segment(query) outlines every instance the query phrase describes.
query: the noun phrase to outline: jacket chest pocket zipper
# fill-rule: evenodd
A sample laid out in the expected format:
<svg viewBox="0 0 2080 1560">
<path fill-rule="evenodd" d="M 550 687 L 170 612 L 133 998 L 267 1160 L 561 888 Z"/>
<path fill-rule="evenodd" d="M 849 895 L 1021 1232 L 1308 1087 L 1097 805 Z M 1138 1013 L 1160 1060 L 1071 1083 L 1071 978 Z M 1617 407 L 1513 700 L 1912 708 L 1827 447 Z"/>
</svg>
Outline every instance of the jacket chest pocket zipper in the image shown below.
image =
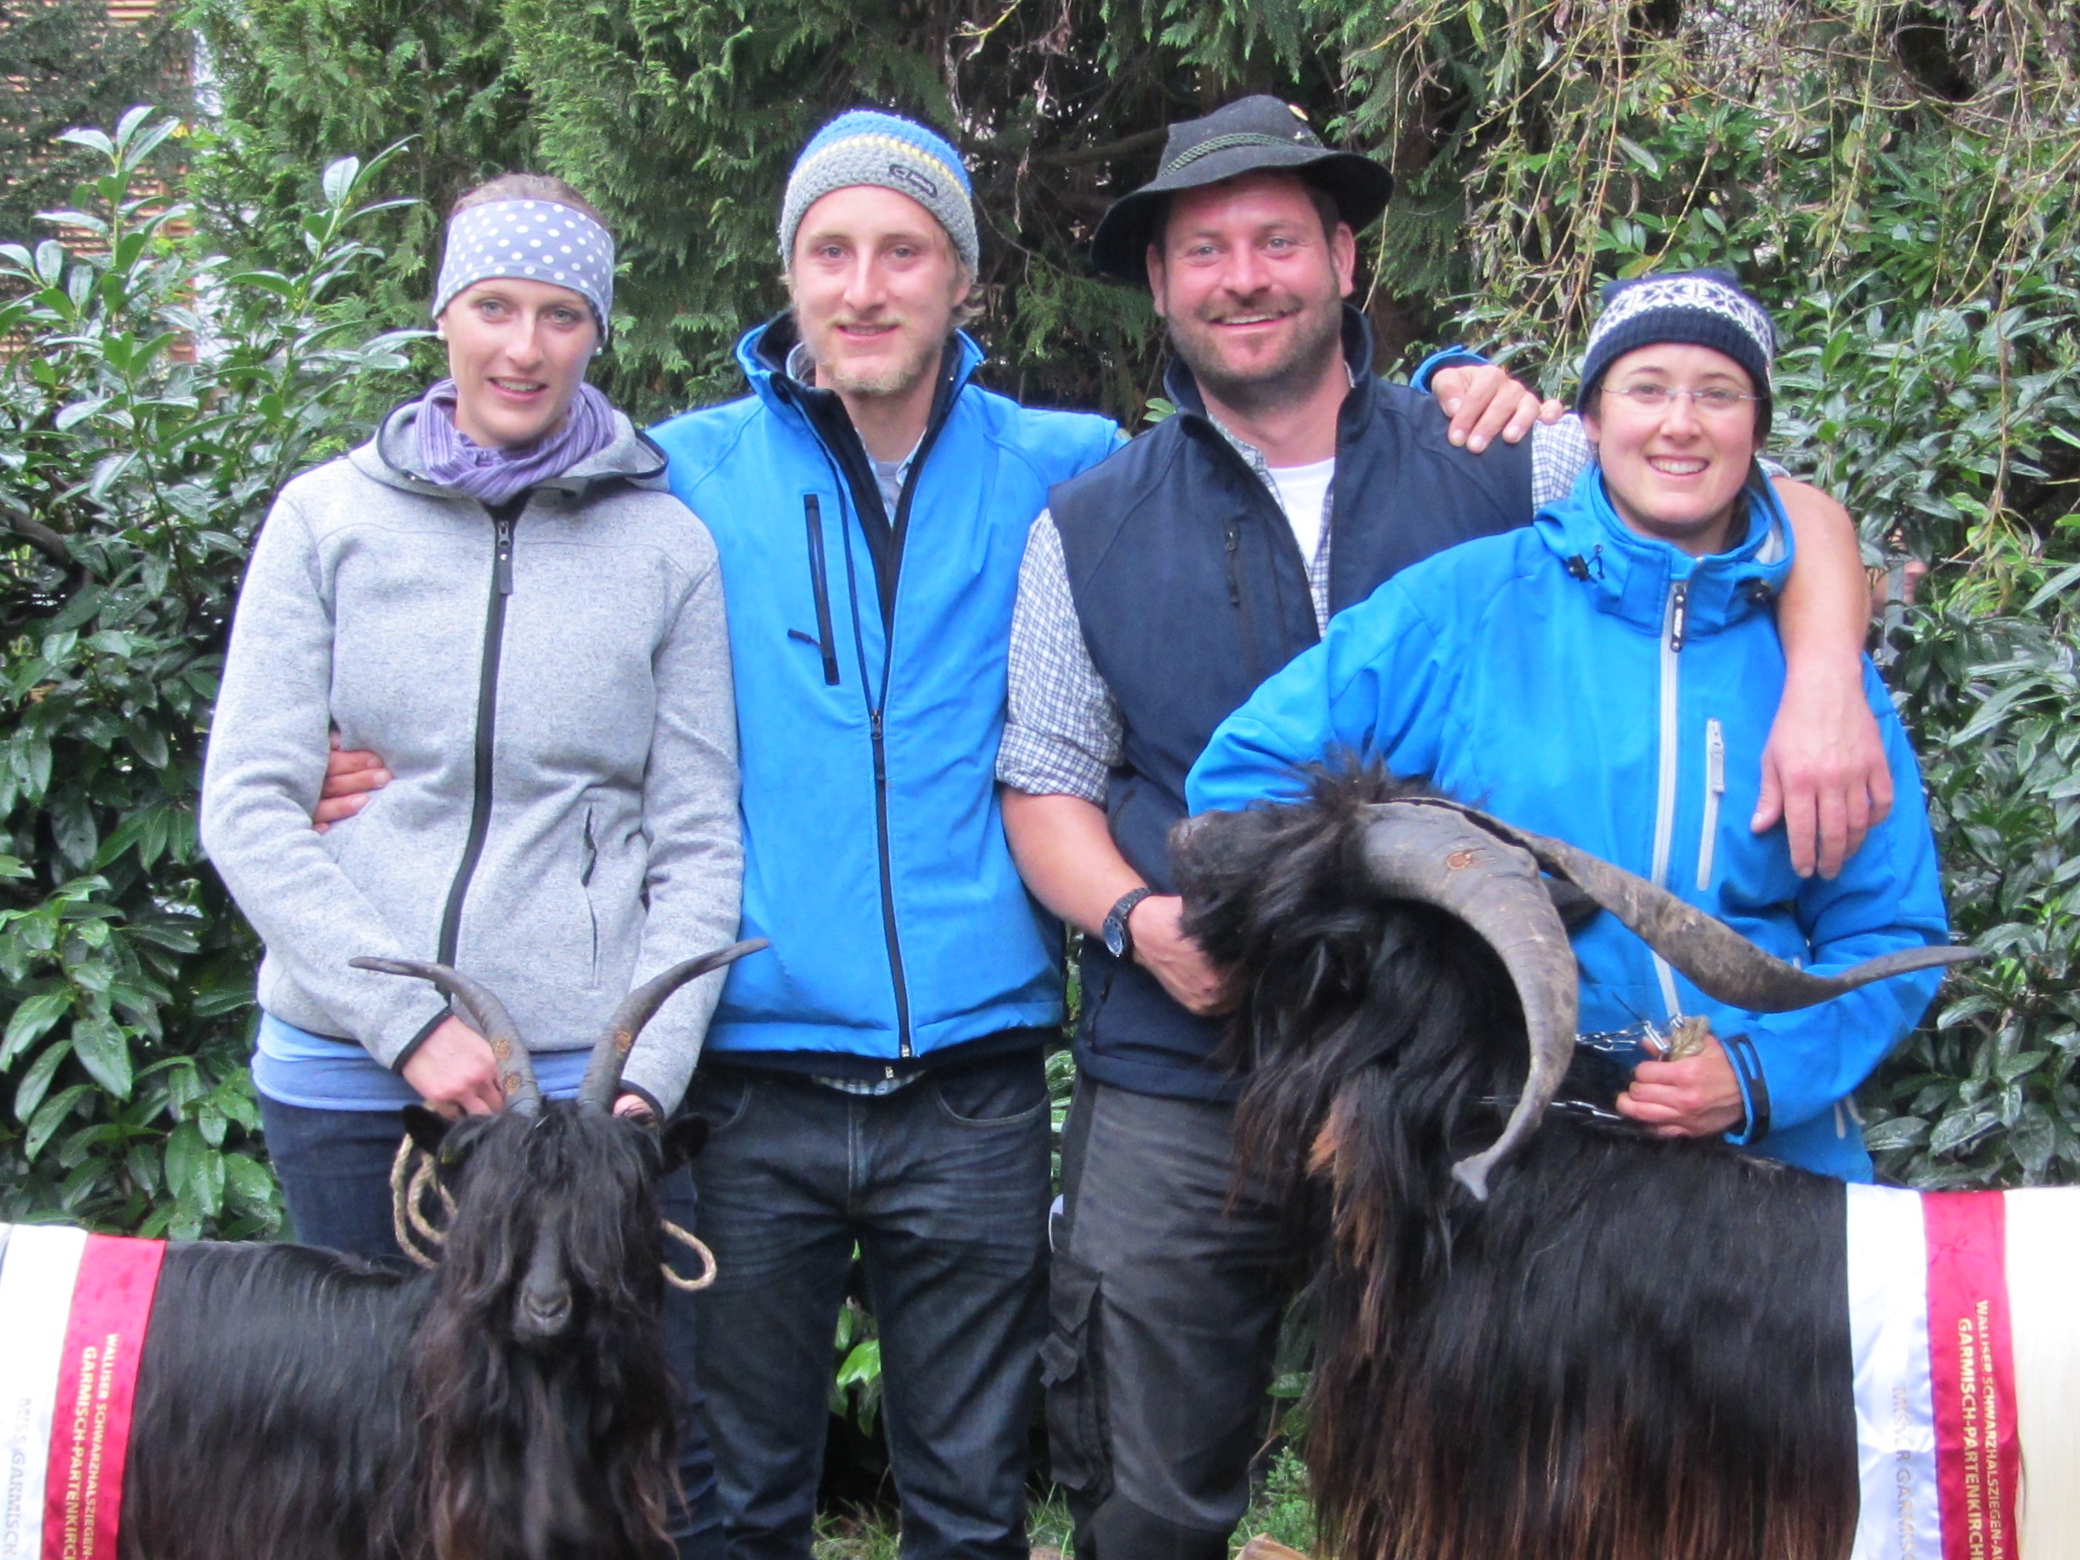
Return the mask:
<svg viewBox="0 0 2080 1560">
<path fill-rule="evenodd" d="M 808 557 L 817 626 L 817 642 L 826 686 L 837 686 L 840 680 L 828 592 L 825 550 L 818 495 L 811 494 L 803 496 Z"/>
<path fill-rule="evenodd" d="M 1698 857 L 1696 888 L 1702 893 L 1710 888 L 1721 802 L 1725 788 L 1725 748 L 1721 722 L 1716 718 L 1707 720 L 1705 782 L 1701 836 Z"/>
</svg>

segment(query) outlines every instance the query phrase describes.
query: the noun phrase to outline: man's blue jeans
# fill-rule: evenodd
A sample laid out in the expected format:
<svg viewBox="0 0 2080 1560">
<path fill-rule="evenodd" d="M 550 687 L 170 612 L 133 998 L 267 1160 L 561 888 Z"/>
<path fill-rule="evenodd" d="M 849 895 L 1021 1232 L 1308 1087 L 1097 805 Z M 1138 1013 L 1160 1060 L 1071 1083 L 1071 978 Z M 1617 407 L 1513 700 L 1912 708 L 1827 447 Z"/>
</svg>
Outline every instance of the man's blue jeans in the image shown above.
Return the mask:
<svg viewBox="0 0 2080 1560">
<path fill-rule="evenodd" d="M 1025 1486 L 1044 1312 L 1049 1126 L 1042 1058 L 1036 1050 L 931 1072 L 889 1096 L 860 1097 L 793 1075 L 704 1063 L 687 1103 L 711 1122 L 709 1143 L 695 1163 L 703 1238 L 714 1252 L 720 1278 L 698 1301 L 698 1366 L 731 1560 L 808 1560 L 830 1395 L 836 1320 L 856 1244 L 880 1338 L 885 1424 L 900 1507 L 903 1560 L 996 1560 L 1027 1555 Z"/>
<path fill-rule="evenodd" d="M 288 1105 L 262 1095 L 260 1103 L 266 1142 L 284 1191 L 295 1236 L 299 1241 L 410 1269 L 393 1232 L 389 1170 L 404 1132 L 397 1113 L 389 1111 L 321 1110 Z M 711 1460 L 692 1405 L 682 1402 L 678 1474 L 686 1503 L 667 1515 L 678 1560 L 720 1560 L 721 1544 Z M 665 1300 L 665 1349 L 669 1369 L 685 1394 L 694 1392 L 692 1296 L 669 1288 Z M 693 1185 L 683 1167 L 661 1181 L 655 1192 L 661 1215 L 686 1229 L 697 1223 Z"/>
</svg>

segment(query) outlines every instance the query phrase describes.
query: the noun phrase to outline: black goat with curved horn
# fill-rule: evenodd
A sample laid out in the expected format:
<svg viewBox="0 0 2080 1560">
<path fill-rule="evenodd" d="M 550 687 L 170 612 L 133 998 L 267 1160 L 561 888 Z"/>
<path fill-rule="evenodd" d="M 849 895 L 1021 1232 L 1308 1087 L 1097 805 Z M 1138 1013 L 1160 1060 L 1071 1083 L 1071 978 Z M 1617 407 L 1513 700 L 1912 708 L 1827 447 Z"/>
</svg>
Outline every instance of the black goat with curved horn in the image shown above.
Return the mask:
<svg viewBox="0 0 2080 1560">
<path fill-rule="evenodd" d="M 628 1046 L 674 990 L 765 945 L 751 940 L 684 962 L 629 995 L 596 1048 L 581 1101 L 543 1099 L 513 1018 L 494 993 L 452 968 L 418 961 L 362 958 L 357 966 L 432 981 L 494 1046 L 509 1108 L 451 1123 L 413 1106 L 407 1123 L 453 1205 L 436 1268 L 409 1274 L 300 1246 L 171 1243 L 164 1250 L 140 1359 L 121 1505 L 122 1560 L 211 1560 L 238 1553 L 332 1560 L 535 1560 L 556 1554 L 646 1560 L 671 1551 L 665 1534 L 675 1430 L 661 1319 L 666 1274 L 655 1184 L 697 1146 L 704 1124 L 688 1117 L 661 1126 L 609 1114 Z"/>
<path fill-rule="evenodd" d="M 1561 1093 L 1575 1089 L 1576 968 L 1558 900 L 1582 896 L 1624 922 L 1719 1002 L 1756 1012 L 1823 1000 L 1889 975 L 1974 958 L 1972 949 L 1926 948 L 1817 978 L 1767 956 L 1659 890 L 1560 844 L 1373 775 L 1318 776 L 1310 803 L 1203 815 L 1171 837 L 1187 928 L 1226 975 L 1235 1009 L 1225 1055 L 1244 1072 L 1234 1160 L 1308 1231 L 1316 1347 L 1304 1444 L 1326 1547 L 1348 1560 L 1770 1560 L 1899 1552 L 1896 1468 L 1908 1467 L 1894 1405 L 1937 1400 L 1892 1328 L 1919 1326 L 1923 1362 L 1956 1356 L 1965 1301 L 1938 1315 L 1933 1273 L 1943 1241 L 1880 1248 L 1898 1226 L 1919 1235 L 1925 1198 L 1841 1181 L 1752 1155 L 1713 1137 L 1669 1139 Z M 2016 1392 L 2002 1408 L 2023 1477 L 2023 1554 L 2079 1555 L 2080 1438 L 2067 1433 L 2080 1377 L 2064 1253 L 2080 1239 L 2080 1193 L 1988 1193 L 1978 1228 L 2005 1222 Z M 1913 1553 L 1948 1553 L 1916 1525 Z"/>
</svg>

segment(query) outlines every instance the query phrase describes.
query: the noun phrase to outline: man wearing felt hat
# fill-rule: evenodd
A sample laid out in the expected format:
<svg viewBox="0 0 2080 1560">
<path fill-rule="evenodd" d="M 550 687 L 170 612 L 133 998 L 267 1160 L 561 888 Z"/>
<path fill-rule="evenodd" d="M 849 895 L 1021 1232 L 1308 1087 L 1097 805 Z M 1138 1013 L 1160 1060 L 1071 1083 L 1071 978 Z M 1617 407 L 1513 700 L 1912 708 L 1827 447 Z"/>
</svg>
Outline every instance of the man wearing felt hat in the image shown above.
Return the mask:
<svg viewBox="0 0 2080 1560">
<path fill-rule="evenodd" d="M 998 759 L 1005 827 L 1023 876 L 1041 902 L 1084 930 L 1078 1088 L 1064 1142 L 1064 1197 L 1053 1230 L 1053 1334 L 1044 1352 L 1055 1478 L 1071 1490 L 1078 1560 L 1218 1560 L 1247 1502 L 1249 1458 L 1260 1442 L 1289 1251 L 1280 1211 L 1237 1186 L 1230 1147 L 1235 1081 L 1216 1065 L 1218 977 L 1182 930 L 1164 847 L 1169 828 L 1186 815 L 1185 776 L 1217 726 L 1265 679 L 1320 639 L 1329 618 L 1411 564 L 1460 542 L 1526 525 L 1538 502 L 1565 494 L 1589 453 L 1572 417 L 1479 455 L 1457 443 L 1432 396 L 1377 378 L 1366 320 L 1352 306 L 1359 232 L 1381 215 L 1393 187 L 1386 167 L 1324 144 L 1296 108 L 1260 95 L 1172 128 L 1157 177 L 1112 206 L 1093 237 L 1097 269 L 1150 292 L 1178 357 L 1165 383 L 1179 413 L 1050 493 L 1022 565 L 1010 660 L 1010 713 Z M 1831 874 L 1890 796 L 1884 754 L 1860 682 L 1865 595 L 1852 529 L 1838 506 L 1802 484 L 1780 485 L 1800 551 L 1779 615 L 1789 672 L 1767 766 L 1788 783 L 1792 855 Z M 1775 822 L 1768 777 L 1754 826 Z"/>
</svg>

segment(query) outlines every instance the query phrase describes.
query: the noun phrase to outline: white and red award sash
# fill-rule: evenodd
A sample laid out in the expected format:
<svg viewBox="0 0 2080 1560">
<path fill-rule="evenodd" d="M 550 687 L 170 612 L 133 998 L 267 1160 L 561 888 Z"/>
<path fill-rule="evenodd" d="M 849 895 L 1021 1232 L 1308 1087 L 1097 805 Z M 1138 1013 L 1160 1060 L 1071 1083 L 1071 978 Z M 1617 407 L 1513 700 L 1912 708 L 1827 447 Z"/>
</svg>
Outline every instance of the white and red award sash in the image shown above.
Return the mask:
<svg viewBox="0 0 2080 1560">
<path fill-rule="evenodd" d="M 2080 1560 L 2080 1326 L 2080 1194 L 2061 1190 L 1932 1194 L 1854 1185 L 1848 1188 L 1847 1257 L 1861 1497 L 1853 1560 Z"/>
<path fill-rule="evenodd" d="M 0 1224 L 0 1454 L 4 1454 L 4 1490 L 0 1490 L 0 1560 L 115 1560 L 122 1492 L 137 1373 L 165 1243 L 91 1235 L 77 1229 Z"/>
</svg>

